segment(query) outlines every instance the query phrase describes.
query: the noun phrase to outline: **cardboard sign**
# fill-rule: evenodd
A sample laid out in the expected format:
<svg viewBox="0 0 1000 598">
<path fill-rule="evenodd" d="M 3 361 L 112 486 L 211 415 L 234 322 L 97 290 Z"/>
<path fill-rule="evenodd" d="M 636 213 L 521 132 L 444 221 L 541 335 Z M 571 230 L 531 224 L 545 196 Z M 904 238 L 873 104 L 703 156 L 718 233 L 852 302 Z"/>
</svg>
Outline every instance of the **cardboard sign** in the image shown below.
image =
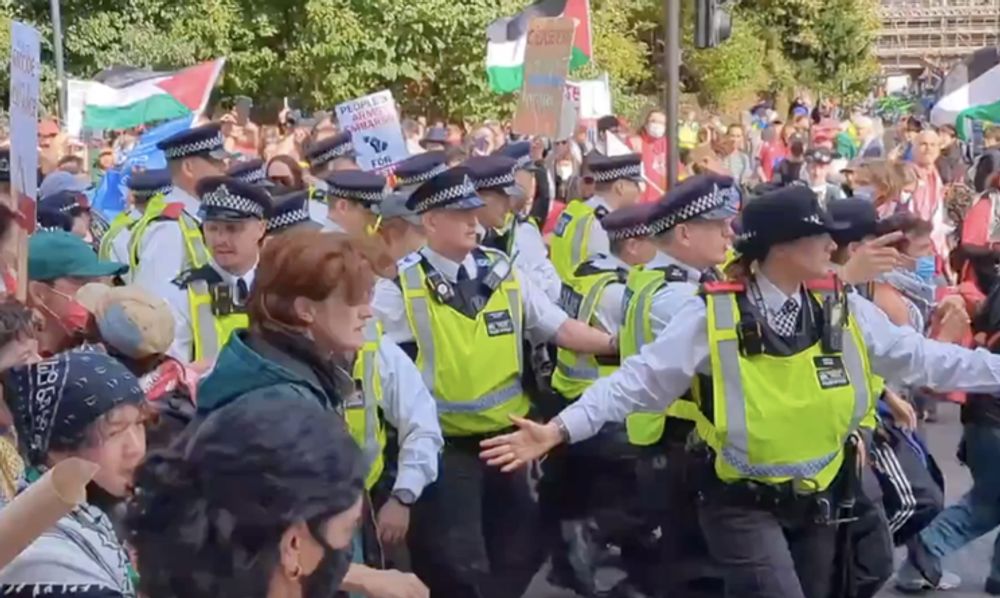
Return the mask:
<svg viewBox="0 0 1000 598">
<path fill-rule="evenodd" d="M 340 129 L 350 131 L 359 166 L 366 171 L 382 171 L 409 156 L 401 129 L 396 104 L 390 91 L 385 90 L 337 105 L 336 110 L 337 119 Z"/>
<path fill-rule="evenodd" d="M 591 80 L 566 81 L 566 101 L 570 103 L 579 120 L 585 121 L 598 119 L 606 115 L 613 114 L 610 87 L 607 73 L 604 73 L 600 78 Z"/>
<path fill-rule="evenodd" d="M 10 167 L 12 196 L 9 200 L 9 206 L 20 211 L 20 224 L 13 263 L 8 264 L 16 271 L 17 287 L 17 298 L 23 301 L 26 297 L 27 247 L 27 234 L 35 229 L 35 203 L 38 183 L 37 176 L 39 158 L 38 143 L 38 112 L 40 72 L 40 36 L 37 30 L 20 22 L 11 21 L 10 107 L 11 160 Z"/>
<path fill-rule="evenodd" d="M 543 136 L 552 139 L 564 139 L 572 135 L 575 124 L 573 110 L 563 110 L 566 99 L 566 80 L 573 44 L 576 25 L 571 17 L 537 18 L 532 20 L 528 31 L 524 62 L 524 82 L 512 127 L 514 132 L 525 135 Z"/>
</svg>

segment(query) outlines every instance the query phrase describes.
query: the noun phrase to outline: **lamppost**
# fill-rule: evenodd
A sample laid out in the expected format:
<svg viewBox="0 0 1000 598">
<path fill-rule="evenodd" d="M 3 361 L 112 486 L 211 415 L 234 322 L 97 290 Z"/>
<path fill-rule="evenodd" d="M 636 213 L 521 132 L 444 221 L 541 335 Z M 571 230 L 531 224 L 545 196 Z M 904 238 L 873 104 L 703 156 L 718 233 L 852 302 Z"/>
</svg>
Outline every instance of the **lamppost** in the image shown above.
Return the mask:
<svg viewBox="0 0 1000 598">
<path fill-rule="evenodd" d="M 677 183 L 678 173 L 679 140 L 678 129 L 678 107 L 680 90 L 679 81 L 680 55 L 680 0 L 664 0 L 666 21 L 665 28 L 665 65 L 666 97 L 667 143 L 666 159 L 668 188 L 672 188 Z"/>
</svg>

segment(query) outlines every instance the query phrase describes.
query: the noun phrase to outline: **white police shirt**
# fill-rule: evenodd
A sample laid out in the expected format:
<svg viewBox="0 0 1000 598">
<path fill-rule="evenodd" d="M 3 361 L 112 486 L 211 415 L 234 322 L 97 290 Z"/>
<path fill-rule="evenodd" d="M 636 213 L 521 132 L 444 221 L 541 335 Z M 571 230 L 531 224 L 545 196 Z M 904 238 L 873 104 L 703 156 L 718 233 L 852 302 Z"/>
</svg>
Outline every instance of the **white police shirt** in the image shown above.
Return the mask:
<svg viewBox="0 0 1000 598">
<path fill-rule="evenodd" d="M 324 225 L 328 222 L 329 210 L 327 205 L 319 201 L 310 198 L 307 203 L 307 207 L 309 214 L 310 220 L 319 224 Z"/>
<path fill-rule="evenodd" d="M 666 253 L 658 250 L 656 254 L 646 265 L 647 269 L 676 267 L 681 269 L 686 275 L 686 280 L 669 282 L 654 293 L 650 306 L 650 322 L 652 333 L 654 338 L 662 332 L 676 315 L 679 308 L 691 297 L 697 294 L 702 273 L 697 269 L 686 264 Z"/>
<path fill-rule="evenodd" d="M 347 231 L 337 222 L 327 217 L 323 222 L 323 228 L 320 230 L 323 232 L 346 233 Z"/>
<path fill-rule="evenodd" d="M 599 219 L 595 219 L 591 224 L 588 245 L 588 254 L 585 258 L 599 254 L 610 255 L 610 244 L 608 236 Z M 597 195 L 594 195 L 584 203 L 587 205 L 596 209 L 601 208 L 610 213 L 612 208 L 605 199 Z"/>
<path fill-rule="evenodd" d="M 528 278 L 554 302 L 558 300 L 561 289 L 562 282 L 548 256 L 548 249 L 537 226 L 529 221 L 515 223 L 514 238 L 514 252 L 517 256 L 515 261 Z"/>
<path fill-rule="evenodd" d="M 623 422 L 628 414 L 638 411 L 656 412 L 663 411 L 688 390 L 696 374 L 710 375 L 709 351 L 705 300 L 698 296 L 691 296 L 682 305 L 663 331 L 637 355 L 628 358 L 616 372 L 595 382 L 580 398 L 558 416 L 568 431 L 572 443 L 592 437 L 608 422 Z M 865 343 L 873 372 L 889 381 L 913 387 L 927 387 L 939 391 L 1000 392 L 1000 356 L 981 349 L 973 350 L 928 339 L 910 328 L 893 325 L 878 307 L 856 293 L 849 293 L 847 297 L 849 309 L 856 320 Z M 764 277 L 758 274 L 756 280 L 766 307 L 768 322 L 772 324 L 773 316 L 789 298 Z M 801 293 L 796 293 L 792 299 L 801 305 Z"/>
<path fill-rule="evenodd" d="M 546 343 L 553 339 L 564 322 L 569 319 L 568 315 L 535 286 L 516 264 L 513 271 L 520 285 L 524 312 L 525 336 L 535 343 Z M 406 313 L 405 304 L 401 289 L 393 282 L 376 285 L 372 307 L 383 326 L 385 335 L 400 344 L 415 341 Z M 474 257 L 470 252 L 460 264 L 439 254 L 428 247 L 420 249 L 420 253 L 448 282 L 456 283 L 460 266 L 465 268 L 467 275 L 471 278 L 478 273 L 478 266 Z"/>
<path fill-rule="evenodd" d="M 626 285 L 618 282 L 611 282 L 604 288 L 595 310 L 595 317 L 597 321 L 604 330 L 613 336 L 617 336 L 624 322 L 624 301 Z M 589 258 L 595 267 L 602 270 L 611 270 L 620 269 L 629 270 L 630 266 L 615 255 L 599 255 Z"/>
<path fill-rule="evenodd" d="M 435 401 L 427 388 L 419 371 L 413 362 L 395 342 L 383 336 L 377 351 L 378 364 L 382 394 L 381 406 L 386 420 L 398 431 L 399 447 L 396 479 L 392 490 L 406 490 L 418 498 L 426 487 L 437 480 L 439 457 L 443 442 Z"/>
</svg>

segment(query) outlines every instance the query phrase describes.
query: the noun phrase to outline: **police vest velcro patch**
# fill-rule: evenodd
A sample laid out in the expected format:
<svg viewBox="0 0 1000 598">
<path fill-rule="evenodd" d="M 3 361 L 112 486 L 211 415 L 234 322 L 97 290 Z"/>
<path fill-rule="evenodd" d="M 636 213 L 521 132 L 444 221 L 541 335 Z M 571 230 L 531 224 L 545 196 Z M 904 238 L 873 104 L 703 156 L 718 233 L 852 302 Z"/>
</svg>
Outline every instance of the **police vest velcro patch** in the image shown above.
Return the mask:
<svg viewBox="0 0 1000 598">
<path fill-rule="evenodd" d="M 510 334 L 514 334 L 514 325 L 510 313 L 505 310 L 484 313 L 484 318 L 487 328 L 487 332 L 490 337 Z"/>
<path fill-rule="evenodd" d="M 365 403 L 363 391 L 360 387 L 360 382 L 356 385 L 359 387 L 346 398 L 343 403 L 343 407 L 346 409 L 355 409 L 364 407 Z"/>
<path fill-rule="evenodd" d="M 822 389 L 827 389 L 841 387 L 851 385 L 841 357 L 837 356 L 824 355 L 813 358 L 814 364 L 816 368 L 817 378 Z"/>
<path fill-rule="evenodd" d="M 554 232 L 555 236 L 560 237 L 564 235 L 566 229 L 570 223 L 573 219 L 573 216 L 570 214 L 564 213 L 560 215 L 554 228 Z"/>
<path fill-rule="evenodd" d="M 559 297 L 558 304 L 569 317 L 574 319 L 578 319 L 580 307 L 583 300 L 583 296 L 576 292 L 573 288 L 566 284 L 562 284 Z"/>
</svg>

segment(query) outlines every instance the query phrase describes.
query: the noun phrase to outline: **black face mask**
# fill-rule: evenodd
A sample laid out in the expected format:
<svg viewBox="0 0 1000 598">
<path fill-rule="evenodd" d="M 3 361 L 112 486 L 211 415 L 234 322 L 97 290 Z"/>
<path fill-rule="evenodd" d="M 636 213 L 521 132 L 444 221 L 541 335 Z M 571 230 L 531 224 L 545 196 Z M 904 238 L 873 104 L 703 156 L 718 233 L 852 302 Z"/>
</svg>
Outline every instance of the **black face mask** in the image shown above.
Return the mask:
<svg viewBox="0 0 1000 598">
<path fill-rule="evenodd" d="M 345 549 L 334 549 L 329 546 L 321 532 L 321 525 L 310 523 L 309 528 L 315 539 L 323 546 L 324 555 L 316 569 L 303 580 L 303 598 L 331 598 L 336 595 L 343 580 L 352 562 L 353 546 Z"/>
</svg>

